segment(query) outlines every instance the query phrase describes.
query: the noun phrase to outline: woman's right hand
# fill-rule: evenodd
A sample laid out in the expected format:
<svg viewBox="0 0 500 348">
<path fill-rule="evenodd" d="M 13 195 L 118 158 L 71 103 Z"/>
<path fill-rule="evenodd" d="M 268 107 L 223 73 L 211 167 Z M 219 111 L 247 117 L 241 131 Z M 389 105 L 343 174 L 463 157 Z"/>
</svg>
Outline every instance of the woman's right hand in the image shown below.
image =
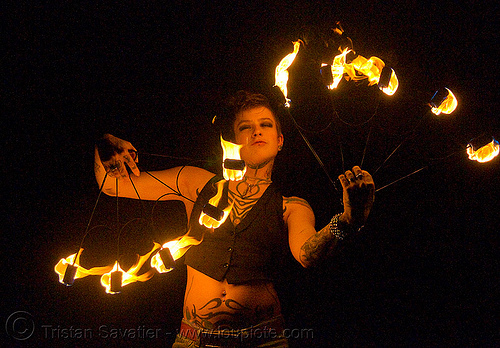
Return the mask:
<svg viewBox="0 0 500 348">
<path fill-rule="evenodd" d="M 130 168 L 134 175 L 139 176 L 140 172 L 136 164 L 138 161 L 137 151 L 133 145 L 129 142 L 106 133 L 96 144 L 97 153 L 102 164 L 108 176 L 115 177 L 126 177 L 128 174 L 126 166 Z"/>
</svg>

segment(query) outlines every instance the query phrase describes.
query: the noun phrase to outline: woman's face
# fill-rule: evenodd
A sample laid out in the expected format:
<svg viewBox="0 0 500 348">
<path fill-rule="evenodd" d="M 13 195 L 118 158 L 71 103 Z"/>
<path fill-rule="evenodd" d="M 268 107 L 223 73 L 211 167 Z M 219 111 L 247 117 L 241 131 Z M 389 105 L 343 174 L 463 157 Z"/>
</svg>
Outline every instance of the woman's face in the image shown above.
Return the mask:
<svg viewBox="0 0 500 348">
<path fill-rule="evenodd" d="M 258 165 L 274 159 L 278 152 L 278 147 L 283 144 L 283 136 L 280 132 L 278 135 L 276 120 L 273 114 L 268 108 L 262 106 L 243 111 L 237 116 L 233 126 L 235 138 L 237 144 L 245 145 L 240 152 L 242 159 L 250 165 Z"/>
</svg>

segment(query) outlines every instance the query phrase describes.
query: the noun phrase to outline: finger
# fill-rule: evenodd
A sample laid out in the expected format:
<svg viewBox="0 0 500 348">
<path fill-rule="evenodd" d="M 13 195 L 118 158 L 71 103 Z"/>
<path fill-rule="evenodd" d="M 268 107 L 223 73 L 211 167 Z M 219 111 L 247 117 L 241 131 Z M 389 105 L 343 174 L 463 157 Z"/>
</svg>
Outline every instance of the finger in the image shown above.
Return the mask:
<svg viewBox="0 0 500 348">
<path fill-rule="evenodd" d="M 373 178 L 369 172 L 363 170 L 362 172 L 363 176 L 364 182 L 369 185 L 374 185 L 374 181 Z"/>
<path fill-rule="evenodd" d="M 363 178 L 363 172 L 359 166 L 354 166 L 352 170 L 353 173 L 357 181 L 358 180 L 362 180 Z"/>
<path fill-rule="evenodd" d="M 368 189 L 369 190 L 369 194 L 374 198 L 371 199 L 374 199 L 375 188 L 375 184 L 371 174 L 366 171 L 363 171 L 363 183 Z"/>
<path fill-rule="evenodd" d="M 133 160 L 137 163 L 138 163 L 138 154 L 137 150 L 133 149 L 129 149 L 128 151 Z"/>
<path fill-rule="evenodd" d="M 128 176 L 128 172 L 126 166 L 130 166 L 129 162 L 133 162 L 133 161 L 130 156 L 128 150 L 124 148 L 122 148 L 118 154 L 117 152 L 117 158 L 122 159 L 117 161 L 121 163 L 119 170 L 120 170 L 120 174 L 123 178 Z M 135 161 L 134 164 L 135 166 Z"/>
<path fill-rule="evenodd" d="M 349 181 L 345 176 L 344 174 L 340 174 L 338 178 L 344 190 L 345 189 L 349 186 Z"/>
<path fill-rule="evenodd" d="M 356 181 L 355 176 L 352 171 L 349 170 L 345 172 L 345 176 L 350 182 L 354 183 Z"/>
<path fill-rule="evenodd" d="M 135 174 L 133 175 L 139 176 L 140 174 L 139 170 L 136 164 L 136 163 L 130 155 L 126 155 L 125 154 L 124 159 L 125 162 L 132 171 Z"/>
<path fill-rule="evenodd" d="M 122 161 L 119 161 L 120 164 L 119 169 L 119 173 L 121 177 L 127 177 L 128 175 L 128 173 L 125 164 L 125 158 L 122 163 Z"/>
<path fill-rule="evenodd" d="M 137 150 L 130 142 L 126 142 L 125 146 L 124 147 L 124 152 L 128 152 L 132 157 L 135 161 L 136 160 L 136 156 L 138 151 Z M 125 150 L 126 149 L 128 150 Z"/>
</svg>

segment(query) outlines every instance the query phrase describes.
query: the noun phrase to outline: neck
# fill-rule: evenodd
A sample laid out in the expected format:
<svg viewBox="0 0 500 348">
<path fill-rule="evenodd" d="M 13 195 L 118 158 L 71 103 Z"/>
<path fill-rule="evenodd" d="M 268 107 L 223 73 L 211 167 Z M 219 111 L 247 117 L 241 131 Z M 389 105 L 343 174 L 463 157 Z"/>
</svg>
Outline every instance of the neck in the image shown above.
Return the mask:
<svg viewBox="0 0 500 348">
<path fill-rule="evenodd" d="M 248 166 L 247 171 L 245 176 L 250 179 L 271 180 L 272 168 L 273 168 L 274 160 L 273 161 L 272 159 L 259 164 L 248 164 Z"/>
</svg>

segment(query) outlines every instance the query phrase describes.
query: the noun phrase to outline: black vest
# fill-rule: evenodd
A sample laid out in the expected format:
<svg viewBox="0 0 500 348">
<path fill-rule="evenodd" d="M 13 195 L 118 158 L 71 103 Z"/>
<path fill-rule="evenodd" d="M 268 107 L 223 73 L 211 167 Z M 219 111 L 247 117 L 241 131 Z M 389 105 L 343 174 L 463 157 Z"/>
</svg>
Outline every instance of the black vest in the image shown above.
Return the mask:
<svg viewBox="0 0 500 348">
<path fill-rule="evenodd" d="M 199 224 L 199 217 L 203 207 L 216 192 L 215 184 L 221 178 L 213 178 L 205 186 L 198 197 L 190 217 L 190 236 L 200 236 L 204 234 L 203 241 L 199 245 L 191 247 L 186 254 L 185 260 L 186 264 L 218 281 L 225 279 L 231 284 L 238 284 L 255 280 L 262 280 L 271 281 L 276 278 L 283 255 L 288 252 L 288 237 L 284 227 L 283 216 L 283 197 L 273 184 L 269 185 L 261 197 L 238 225 L 234 227 L 229 218 L 218 228 L 212 231 Z"/>
</svg>

